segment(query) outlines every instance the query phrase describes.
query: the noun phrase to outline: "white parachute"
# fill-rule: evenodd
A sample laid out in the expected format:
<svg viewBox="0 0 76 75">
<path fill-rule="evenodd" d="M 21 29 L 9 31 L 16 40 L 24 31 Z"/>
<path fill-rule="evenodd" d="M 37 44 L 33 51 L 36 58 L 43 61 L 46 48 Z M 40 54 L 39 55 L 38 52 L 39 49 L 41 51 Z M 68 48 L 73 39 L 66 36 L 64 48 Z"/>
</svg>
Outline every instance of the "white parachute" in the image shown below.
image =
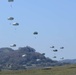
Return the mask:
<svg viewBox="0 0 76 75">
<path fill-rule="evenodd" d="M 25 57 L 26 55 L 27 54 L 23 54 L 22 57 Z"/>
<path fill-rule="evenodd" d="M 56 48 L 53 46 L 49 47 L 52 48 Z"/>
<path fill-rule="evenodd" d="M 18 26 L 20 24 L 16 22 L 12 24 L 14 25 L 12 26 Z"/>
</svg>

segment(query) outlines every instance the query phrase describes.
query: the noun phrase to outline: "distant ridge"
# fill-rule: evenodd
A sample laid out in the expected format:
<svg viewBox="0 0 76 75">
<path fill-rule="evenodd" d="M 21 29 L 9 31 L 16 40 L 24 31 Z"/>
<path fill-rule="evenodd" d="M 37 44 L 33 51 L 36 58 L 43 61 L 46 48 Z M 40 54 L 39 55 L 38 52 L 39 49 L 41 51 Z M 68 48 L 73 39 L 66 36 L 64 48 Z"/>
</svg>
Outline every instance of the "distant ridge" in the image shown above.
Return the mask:
<svg viewBox="0 0 76 75">
<path fill-rule="evenodd" d="M 66 59 L 58 62 L 65 63 L 72 64 L 76 64 L 76 59 Z"/>
</svg>

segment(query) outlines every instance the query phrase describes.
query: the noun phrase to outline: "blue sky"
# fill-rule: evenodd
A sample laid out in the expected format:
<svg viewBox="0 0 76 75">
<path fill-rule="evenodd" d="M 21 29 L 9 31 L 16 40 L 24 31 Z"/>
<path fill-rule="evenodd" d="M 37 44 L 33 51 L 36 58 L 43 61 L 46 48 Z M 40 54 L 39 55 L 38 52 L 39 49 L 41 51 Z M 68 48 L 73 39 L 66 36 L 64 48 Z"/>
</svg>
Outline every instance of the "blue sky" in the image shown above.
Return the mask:
<svg viewBox="0 0 76 75">
<path fill-rule="evenodd" d="M 57 56 L 57 60 L 58 60 L 62 57 L 64 57 L 66 59 L 75 59 L 76 57 L 76 40 L 76 0 L 13 0 L 15 1 L 11 3 L 7 1 L 9 0 L 0 0 L 0 47 L 10 47 L 10 44 L 15 43 L 17 44 L 16 50 L 19 47 L 23 47 L 28 45 L 29 46 L 34 48 L 38 52 L 47 54 L 46 55 L 46 57 L 50 57 L 51 58 L 55 55 Z M 56 50 L 57 48 L 58 50 L 57 54 L 56 52 L 55 54 L 50 47 L 50 46 L 54 45 Z M 17 27 L 9 24 L 14 22 L 18 22 L 20 24 Z M 7 18 L 11 16 L 13 16 L 15 19 L 12 21 L 8 21 Z M 36 31 L 38 32 L 38 35 L 34 37 L 33 32 Z M 62 50 L 59 48 L 62 46 L 66 47 Z M 9 6 L 12 5 L 12 8 Z M 36 37 L 36 40 L 35 38 Z"/>
</svg>

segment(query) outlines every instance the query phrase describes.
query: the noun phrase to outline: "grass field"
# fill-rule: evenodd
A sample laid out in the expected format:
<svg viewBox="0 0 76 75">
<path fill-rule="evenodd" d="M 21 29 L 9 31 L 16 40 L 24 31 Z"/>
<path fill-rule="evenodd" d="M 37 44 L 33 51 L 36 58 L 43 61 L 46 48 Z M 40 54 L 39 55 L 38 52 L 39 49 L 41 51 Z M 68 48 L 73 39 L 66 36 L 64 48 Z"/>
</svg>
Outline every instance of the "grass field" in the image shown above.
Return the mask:
<svg viewBox="0 0 76 75">
<path fill-rule="evenodd" d="M 17 71 L 18 70 L 14 71 L 10 70 L 12 71 L 2 71 L 1 70 L 0 75 L 76 75 L 76 65 L 66 65 L 64 66 L 58 66 L 51 68 L 53 69 L 47 69 L 49 70 L 45 69 L 41 69 L 31 70 L 23 70 Z"/>
</svg>

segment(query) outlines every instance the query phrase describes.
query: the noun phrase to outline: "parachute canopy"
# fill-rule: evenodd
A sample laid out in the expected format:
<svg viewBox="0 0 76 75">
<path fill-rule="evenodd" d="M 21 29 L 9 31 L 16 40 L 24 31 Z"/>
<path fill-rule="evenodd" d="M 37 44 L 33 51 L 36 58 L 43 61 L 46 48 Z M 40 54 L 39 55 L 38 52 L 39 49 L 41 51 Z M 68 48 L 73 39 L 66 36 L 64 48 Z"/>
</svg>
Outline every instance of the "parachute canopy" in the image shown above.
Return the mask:
<svg viewBox="0 0 76 75">
<path fill-rule="evenodd" d="M 56 49 L 52 51 L 56 52 L 59 50 Z"/>
<path fill-rule="evenodd" d="M 42 59 L 36 59 L 36 61 L 40 61 Z"/>
<path fill-rule="evenodd" d="M 55 56 L 52 58 L 56 58 L 56 56 Z"/>
<path fill-rule="evenodd" d="M 54 46 L 49 47 L 52 48 L 54 48 Z"/>
<path fill-rule="evenodd" d="M 18 26 L 20 24 L 18 23 L 13 23 L 14 26 Z"/>
<path fill-rule="evenodd" d="M 15 0 L 8 0 L 8 2 L 13 2 Z"/>
<path fill-rule="evenodd" d="M 35 35 L 36 35 L 39 33 L 37 32 L 32 33 Z"/>
<path fill-rule="evenodd" d="M 22 57 L 25 57 L 26 55 L 27 54 L 23 54 Z"/>
<path fill-rule="evenodd" d="M 59 59 L 64 59 L 64 57 L 63 57 Z"/>
<path fill-rule="evenodd" d="M 64 49 L 64 47 L 60 47 L 60 49 Z"/>
<path fill-rule="evenodd" d="M 16 44 L 11 44 L 10 47 L 16 47 Z"/>
<path fill-rule="evenodd" d="M 14 17 L 8 17 L 8 20 L 14 20 Z"/>
</svg>

